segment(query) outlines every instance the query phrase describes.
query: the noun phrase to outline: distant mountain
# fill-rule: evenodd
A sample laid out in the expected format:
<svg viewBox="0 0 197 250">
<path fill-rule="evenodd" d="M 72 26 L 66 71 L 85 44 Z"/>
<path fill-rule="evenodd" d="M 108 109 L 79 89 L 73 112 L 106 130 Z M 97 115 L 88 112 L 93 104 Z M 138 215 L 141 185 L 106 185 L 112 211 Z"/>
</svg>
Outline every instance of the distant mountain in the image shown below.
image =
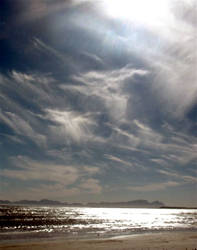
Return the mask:
<svg viewBox="0 0 197 250">
<path fill-rule="evenodd" d="M 112 207 L 139 207 L 141 208 L 146 207 L 144 208 L 151 207 L 158 207 L 165 206 L 164 203 L 160 202 L 161 201 L 156 201 L 150 202 L 146 200 L 132 200 L 134 201 L 120 202 L 108 202 L 92 203 L 87 203 L 88 206 L 95 206 L 93 207 L 97 206 Z"/>
<path fill-rule="evenodd" d="M 45 199 L 43 199 L 39 201 L 35 200 L 21 200 L 12 202 L 8 200 L 0 200 L 0 204 L 5 204 L 22 205 L 36 205 L 40 206 L 41 205 L 46 206 L 44 205 L 49 206 L 65 206 L 69 204 L 65 203 L 64 203 L 57 201 Z"/>
<path fill-rule="evenodd" d="M 0 200 L 0 204 L 9 204 L 12 203 L 8 200 Z"/>
<path fill-rule="evenodd" d="M 51 200 L 45 199 L 43 199 L 39 201 L 33 200 L 22 200 L 14 202 L 14 204 L 19 204 L 34 205 L 32 204 L 41 205 L 62 205 L 62 203 L 58 201 Z"/>
<path fill-rule="evenodd" d="M 104 201 L 96 203 L 88 203 L 84 204 L 80 203 L 69 203 L 45 199 L 43 199 L 39 201 L 33 200 L 21 200 L 12 202 L 8 200 L 0 200 L 0 204 L 27 205 L 49 206 L 79 206 L 98 207 L 136 207 L 145 208 L 154 208 L 165 207 L 165 204 L 159 201 L 156 201 L 150 202 L 146 200 L 135 200 L 124 202 L 104 202 Z"/>
<path fill-rule="evenodd" d="M 164 203 L 163 203 L 159 201 L 153 201 L 151 204 L 154 206 L 160 206 L 158 207 L 165 206 Z"/>
</svg>

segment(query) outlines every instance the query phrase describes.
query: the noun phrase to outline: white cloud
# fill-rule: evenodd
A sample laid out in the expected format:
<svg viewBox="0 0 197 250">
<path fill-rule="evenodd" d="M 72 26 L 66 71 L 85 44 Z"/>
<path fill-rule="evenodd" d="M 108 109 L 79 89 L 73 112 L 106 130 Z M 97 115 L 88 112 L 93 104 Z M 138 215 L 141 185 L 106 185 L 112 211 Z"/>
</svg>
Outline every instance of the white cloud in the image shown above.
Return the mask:
<svg viewBox="0 0 197 250">
<path fill-rule="evenodd" d="M 83 166 L 82 169 L 84 170 L 81 170 L 85 172 L 83 173 L 86 175 L 94 175 L 100 173 L 100 169 L 98 167 L 88 166 Z"/>
<path fill-rule="evenodd" d="M 37 38 L 35 38 L 33 42 L 36 49 L 43 50 L 50 54 L 53 58 L 54 59 L 52 60 L 57 59 L 57 64 L 59 64 L 59 66 L 62 66 L 62 64 L 66 64 L 65 65 L 69 63 L 70 66 L 71 62 L 71 61 L 67 60 L 69 59 L 61 53 L 57 51 L 57 50 L 50 46 L 44 43 L 44 42 Z"/>
<path fill-rule="evenodd" d="M 24 181 L 29 181 L 31 180 L 43 182 L 41 181 L 49 181 L 59 183 L 66 185 L 69 185 L 73 183 L 78 179 L 79 175 L 78 171 L 75 167 L 63 165 L 61 165 L 43 162 L 38 162 L 31 159 L 27 157 L 22 156 L 18 156 L 18 157 L 11 158 L 12 164 L 18 167 L 15 169 L 1 169 L 0 174 L 1 176 Z"/>
<path fill-rule="evenodd" d="M 18 185 L 13 188 L 9 189 L 9 184 L 7 188 L 3 193 L 0 189 L 0 195 L 2 199 L 8 199 L 13 201 L 26 199 L 33 200 L 39 200 L 44 198 L 56 200 L 65 201 L 69 201 L 72 197 L 80 194 L 80 189 L 78 188 L 68 188 L 62 184 L 40 184 L 40 183 L 35 186 L 31 186 L 21 187 Z"/>
<path fill-rule="evenodd" d="M 192 176 L 188 175 L 187 175 L 180 173 L 174 171 L 174 172 L 167 170 L 169 171 L 165 170 L 158 170 L 159 173 L 163 175 L 165 175 L 171 177 L 180 181 L 180 180 L 184 182 L 185 183 L 197 183 L 197 177 Z"/>
<path fill-rule="evenodd" d="M 151 159 L 151 161 L 155 163 L 156 163 L 161 166 L 165 166 L 164 167 L 168 165 L 167 161 L 166 161 L 162 159 L 156 158 Z"/>
<path fill-rule="evenodd" d="M 0 133 L 0 135 L 6 138 L 14 143 L 24 144 L 24 141 L 23 140 L 18 138 L 18 137 L 13 135 L 3 134 Z"/>
<path fill-rule="evenodd" d="M 57 125 L 53 125 L 49 126 L 51 135 L 48 136 L 52 136 L 54 141 L 55 140 L 61 140 L 59 141 L 66 140 L 74 140 L 75 142 L 79 142 L 82 140 L 86 140 L 92 136 L 91 126 L 95 124 L 94 123 L 92 119 L 85 115 L 80 114 L 72 111 L 63 111 L 47 109 L 46 111 L 47 113 L 46 118 L 57 123 Z"/>
<path fill-rule="evenodd" d="M 16 157 L 10 157 L 10 160 L 15 167 L 14 169 L 6 168 L 0 170 L 0 176 L 25 182 L 34 181 L 38 182 L 38 185 L 49 186 L 57 186 L 55 187 L 63 186 L 65 190 L 69 190 L 68 186 L 74 184 L 76 188 L 80 187 L 81 192 L 86 192 L 97 193 L 101 191 L 101 187 L 99 185 L 99 181 L 91 177 L 100 173 L 100 169 L 94 166 L 76 165 L 70 165 L 56 164 L 51 162 L 37 161 L 25 156 L 19 155 Z M 45 184 L 49 182 L 53 184 Z"/>
<path fill-rule="evenodd" d="M 118 121 L 124 118 L 126 114 L 128 95 L 123 92 L 124 84 L 126 80 L 131 79 L 137 76 L 144 76 L 148 74 L 148 71 L 133 68 L 130 64 L 120 69 L 115 70 L 97 71 L 91 71 L 78 75 L 73 75 L 72 79 L 81 83 L 81 86 L 61 86 L 65 89 L 68 88 L 75 89 L 87 95 L 91 96 L 93 95 L 99 97 L 102 102 L 104 102 L 105 106 L 108 110 L 114 120 Z"/>
<path fill-rule="evenodd" d="M 187 20 L 188 13 L 196 15 L 195 5 L 195 1 L 181 1 L 182 9 L 179 8 L 179 3 L 177 2 L 175 3 L 173 11 L 174 17 L 174 22 L 172 27 L 168 27 L 168 33 L 165 39 L 165 45 L 160 50 L 154 60 L 150 57 L 149 63 L 155 68 L 155 72 L 156 76 L 154 80 L 155 89 L 156 93 L 160 96 L 162 103 L 165 103 L 166 108 L 167 112 L 175 117 L 183 118 L 185 114 L 194 102 L 196 102 L 197 91 L 196 78 L 196 70 L 197 56 L 194 51 L 196 50 L 195 46 L 197 42 L 196 35 L 195 27 L 192 23 Z M 187 14 L 181 16 L 181 12 L 187 10 Z"/>
<path fill-rule="evenodd" d="M 21 197 L 27 197 L 27 194 L 30 193 L 33 197 L 33 199 L 37 199 L 36 200 L 45 198 L 57 200 L 64 201 L 68 201 L 65 199 L 67 199 L 80 194 L 80 189 L 75 187 L 69 188 L 62 184 L 47 185 L 42 184 L 38 187 L 30 187 L 28 191 L 21 195 Z M 41 191 L 42 189 L 42 193 Z"/>
<path fill-rule="evenodd" d="M 154 191 L 163 190 L 169 187 L 175 187 L 180 185 L 180 183 L 173 181 L 169 181 L 165 182 L 161 182 L 148 184 L 141 186 L 129 186 L 127 189 L 129 190 L 143 192 L 149 192 Z"/>
<path fill-rule="evenodd" d="M 56 81 L 48 75 L 48 76 L 37 74 L 27 74 L 15 71 L 11 71 L 13 72 L 10 74 L 11 79 L 7 79 L 13 87 L 15 87 L 14 91 L 20 96 L 21 95 L 25 100 L 29 100 L 29 97 L 33 98 L 31 100 L 32 102 L 37 101 L 39 100 L 41 103 L 46 102 L 50 102 L 51 98 L 52 98 L 51 93 L 51 89 L 50 84 L 55 82 L 53 81 Z"/>
<path fill-rule="evenodd" d="M 161 145 L 163 137 L 162 134 L 159 133 L 155 131 L 150 127 L 137 120 L 134 120 L 134 123 L 137 127 L 138 128 L 136 133 L 138 137 L 140 140 L 141 144 L 143 144 L 149 146 L 151 148 L 158 147 L 156 146 Z"/>
<path fill-rule="evenodd" d="M 87 192 L 88 193 L 93 194 L 97 194 L 101 193 L 102 189 L 102 188 L 98 180 L 97 179 L 89 178 L 90 179 L 82 180 L 79 186 L 81 188 Z"/>
<path fill-rule="evenodd" d="M 133 134 L 121 129 L 120 127 L 115 126 L 111 124 L 112 125 L 110 125 L 114 132 L 112 135 L 111 141 L 114 142 L 116 141 L 120 143 L 120 145 L 124 145 L 124 146 L 128 145 L 132 145 L 132 146 L 137 148 L 137 147 L 139 144 L 140 143 L 140 139 L 134 134 Z"/>
<path fill-rule="evenodd" d="M 132 163 L 121 159 L 115 156 L 111 155 L 105 155 L 107 159 L 111 160 L 118 163 L 122 165 L 122 164 L 127 166 L 132 167 L 133 166 Z"/>
<path fill-rule="evenodd" d="M 34 130 L 28 121 L 25 120 L 21 117 L 11 112 L 4 112 L 4 113 L 0 111 L 0 119 L 7 125 L 18 135 L 27 137 L 40 146 L 45 147 L 46 143 L 46 137 L 34 131 Z M 21 140 L 15 137 L 15 141 L 17 140 L 18 142 L 21 141 Z"/>
<path fill-rule="evenodd" d="M 105 64 L 101 58 L 95 54 L 92 54 L 85 51 L 84 50 L 81 54 L 90 59 L 94 62 L 99 64 L 103 66 L 105 65 Z"/>
</svg>

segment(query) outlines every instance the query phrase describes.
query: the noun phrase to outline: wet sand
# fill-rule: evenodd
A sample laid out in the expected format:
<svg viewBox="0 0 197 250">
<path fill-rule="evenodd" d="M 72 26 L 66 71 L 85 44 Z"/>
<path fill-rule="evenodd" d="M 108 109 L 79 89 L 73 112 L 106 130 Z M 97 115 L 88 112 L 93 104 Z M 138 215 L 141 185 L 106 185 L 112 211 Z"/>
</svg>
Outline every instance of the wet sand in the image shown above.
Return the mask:
<svg viewBox="0 0 197 250">
<path fill-rule="evenodd" d="M 78 240 L 51 240 L 47 241 L 45 240 L 41 240 L 29 242 L 18 243 L 14 242 L 6 243 L 0 243 L 0 249 L 9 250 L 41 250 L 45 249 L 50 250 L 143 250 L 187 250 L 192 250 L 197 249 L 197 232 L 171 232 L 169 233 L 156 233 L 140 235 L 124 237 L 119 237 L 106 239 Z"/>
</svg>

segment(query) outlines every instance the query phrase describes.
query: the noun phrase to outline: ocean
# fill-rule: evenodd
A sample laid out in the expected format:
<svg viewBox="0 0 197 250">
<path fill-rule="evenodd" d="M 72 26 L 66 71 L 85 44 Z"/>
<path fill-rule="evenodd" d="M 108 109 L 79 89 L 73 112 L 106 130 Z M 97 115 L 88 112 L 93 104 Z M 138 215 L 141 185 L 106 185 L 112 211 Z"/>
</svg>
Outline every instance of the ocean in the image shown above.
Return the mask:
<svg viewBox="0 0 197 250">
<path fill-rule="evenodd" d="M 0 208 L 0 240 L 4 241 L 11 240 L 22 240 L 26 239 L 51 238 L 51 239 L 59 237 L 64 238 L 82 238 L 91 237 L 95 238 L 104 237 L 108 237 L 146 233 L 168 231 L 197 231 L 197 209 L 162 209 L 140 208 L 112 208 L 66 207 L 44 207 L 22 206 L 13 206 L 2 205 Z"/>
</svg>

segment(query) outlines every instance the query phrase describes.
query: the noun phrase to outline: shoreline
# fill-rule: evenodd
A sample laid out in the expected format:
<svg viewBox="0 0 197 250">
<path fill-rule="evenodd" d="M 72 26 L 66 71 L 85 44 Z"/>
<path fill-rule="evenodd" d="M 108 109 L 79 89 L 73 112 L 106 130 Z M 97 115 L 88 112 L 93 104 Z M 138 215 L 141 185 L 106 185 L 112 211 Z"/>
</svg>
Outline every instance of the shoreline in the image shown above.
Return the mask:
<svg viewBox="0 0 197 250">
<path fill-rule="evenodd" d="M 74 234 L 58 233 L 60 232 L 55 233 L 51 233 L 32 231 L 22 231 L 12 232 L 0 233 L 0 246 L 5 243 L 12 243 L 14 244 L 30 242 L 45 241 L 59 241 L 63 240 L 66 241 L 75 241 L 92 240 L 96 240 L 127 239 L 135 237 L 142 237 L 146 235 L 154 235 L 165 234 L 192 233 L 196 233 L 197 236 L 197 228 L 179 228 L 181 229 L 156 230 L 136 231 L 128 232 L 106 233 L 108 234 L 98 233 L 94 233 L 90 234 L 84 233 L 77 234 L 73 233 Z"/>
<path fill-rule="evenodd" d="M 104 238 L 96 238 L 74 239 L 56 238 L 40 239 L 21 241 L 0 242 L 0 250 L 4 249 L 5 250 L 40 250 L 46 248 L 49 250 L 55 249 L 56 250 L 93 250 L 131 250 L 133 249 L 138 250 L 144 249 L 171 250 L 184 250 L 187 248 L 188 250 L 197 248 L 197 236 L 196 232 L 191 232 L 185 231 L 179 232 L 165 232 L 149 233 L 129 235 L 116 236 Z"/>
</svg>

